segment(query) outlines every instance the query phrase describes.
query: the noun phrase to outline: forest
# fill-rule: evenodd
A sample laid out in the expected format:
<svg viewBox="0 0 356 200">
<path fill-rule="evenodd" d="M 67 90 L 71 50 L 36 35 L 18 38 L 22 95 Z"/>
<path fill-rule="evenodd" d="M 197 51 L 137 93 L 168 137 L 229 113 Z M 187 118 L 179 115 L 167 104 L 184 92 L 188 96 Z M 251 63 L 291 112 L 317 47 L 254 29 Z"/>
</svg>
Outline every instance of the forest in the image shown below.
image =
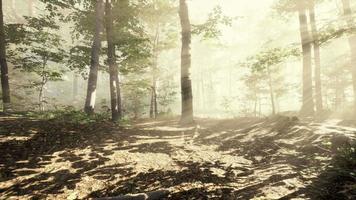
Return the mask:
<svg viewBox="0 0 356 200">
<path fill-rule="evenodd" d="M 333 200 L 356 200 L 356 0 L 0 0 L 0 73 L 1 77 L 0 104 L 0 200 L 24 199 L 103 200 L 205 200 L 212 199 L 235 200 L 286 200 L 290 199 Z"/>
</svg>

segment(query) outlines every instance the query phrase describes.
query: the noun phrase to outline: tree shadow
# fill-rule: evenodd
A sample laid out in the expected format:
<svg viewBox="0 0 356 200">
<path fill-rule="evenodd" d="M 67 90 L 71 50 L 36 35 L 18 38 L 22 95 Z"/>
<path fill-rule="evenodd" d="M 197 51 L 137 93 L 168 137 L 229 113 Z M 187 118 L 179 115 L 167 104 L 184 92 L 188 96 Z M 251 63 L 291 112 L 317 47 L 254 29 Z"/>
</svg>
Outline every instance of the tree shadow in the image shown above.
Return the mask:
<svg viewBox="0 0 356 200">
<path fill-rule="evenodd" d="M 205 163 L 177 161 L 177 163 L 181 168 L 181 170 L 154 170 L 144 173 L 140 173 L 128 179 L 121 181 L 116 184 L 102 190 L 91 193 L 87 198 L 92 198 L 109 197 L 146 192 L 175 187 L 177 190 L 172 191 L 167 199 L 249 199 L 263 194 L 263 188 L 267 186 L 283 182 L 281 181 L 293 178 L 300 176 L 296 173 L 288 174 L 272 174 L 264 180 L 260 181 L 255 180 L 243 187 L 237 188 L 228 185 L 242 179 L 246 178 L 249 174 L 231 175 L 231 170 L 239 170 L 239 168 L 234 168 L 230 166 L 226 166 L 222 163 L 216 162 L 217 163 L 203 162 Z M 220 174 L 216 174 L 212 169 L 219 169 L 225 172 Z M 182 184 L 185 185 L 189 185 L 189 189 L 180 189 Z"/>
<path fill-rule="evenodd" d="M 111 160 L 105 157 L 114 153 L 110 150 L 104 150 L 108 144 L 118 141 L 117 145 L 120 146 L 124 142 L 133 142 L 137 139 L 122 132 L 122 130 L 112 124 L 106 123 L 78 124 L 64 123 L 53 121 L 39 121 L 23 119 L 10 120 L 0 121 L 1 131 L 1 138 L 16 138 L 7 140 L 0 140 L 0 182 L 9 181 L 13 179 L 23 177 L 21 181 L 8 187 L 0 189 L 0 193 L 5 193 L 9 197 L 13 195 L 29 195 L 38 198 L 43 198 L 49 194 L 55 194 L 62 193 L 64 188 L 73 189 L 78 182 L 81 181 L 81 177 L 87 173 L 93 174 L 94 178 L 111 180 L 113 179 L 112 172 L 128 173 L 132 169 L 125 166 L 108 166 L 101 168 L 100 166 Z M 72 169 L 70 172 L 68 169 L 55 171 L 48 171 L 42 172 L 38 170 L 54 162 L 69 162 Z M 88 148 L 93 152 L 88 155 L 71 153 L 74 150 L 79 150 Z M 54 152 L 64 152 L 55 156 Z M 26 139 L 18 140 L 19 137 L 26 137 Z M 116 134 L 111 134 L 114 130 Z"/>
</svg>

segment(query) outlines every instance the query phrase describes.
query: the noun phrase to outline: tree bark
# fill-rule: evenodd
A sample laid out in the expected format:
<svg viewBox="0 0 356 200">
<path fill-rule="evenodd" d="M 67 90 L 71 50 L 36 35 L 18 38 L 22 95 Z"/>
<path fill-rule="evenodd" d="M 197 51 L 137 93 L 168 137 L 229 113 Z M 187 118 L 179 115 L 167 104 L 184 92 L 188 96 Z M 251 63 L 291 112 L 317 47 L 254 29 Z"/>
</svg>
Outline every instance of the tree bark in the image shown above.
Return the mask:
<svg viewBox="0 0 356 200">
<path fill-rule="evenodd" d="M 353 35 L 349 37 L 349 44 L 351 52 L 351 70 L 353 86 L 354 100 L 354 106 L 353 117 L 356 118 L 356 35 Z M 343 5 L 344 15 L 347 21 L 349 28 L 353 28 L 354 20 L 353 22 L 352 12 L 350 4 L 350 0 L 342 0 Z"/>
<path fill-rule="evenodd" d="M 323 109 L 322 91 L 321 72 L 321 64 L 320 51 L 320 47 L 318 33 L 315 16 L 315 7 L 313 4 L 309 9 L 310 20 L 312 33 L 313 41 L 314 55 L 315 73 L 314 77 L 315 87 L 315 96 L 316 110 L 316 114 L 319 115 L 322 113 Z"/>
<path fill-rule="evenodd" d="M 91 51 L 91 65 L 90 69 L 88 82 L 87 93 L 84 110 L 87 114 L 93 114 L 94 112 L 95 103 L 96 97 L 97 81 L 98 77 L 99 61 L 101 46 L 101 38 L 102 26 L 104 11 L 103 0 L 96 0 L 96 11 L 95 9 L 96 16 L 95 27 L 95 31 L 92 48 Z"/>
<path fill-rule="evenodd" d="M 313 94 L 312 77 L 311 54 L 311 39 L 310 34 L 308 28 L 308 24 L 306 12 L 305 8 L 299 8 L 298 10 L 299 16 L 300 30 L 301 40 L 303 55 L 303 78 L 302 76 L 303 84 L 303 103 L 302 107 L 300 111 L 300 115 L 303 117 L 309 117 L 314 115 L 314 107 Z"/>
<path fill-rule="evenodd" d="M 1 77 L 2 95 L 3 105 L 3 109 L 6 113 L 10 108 L 11 101 L 10 100 L 10 93 L 9 76 L 8 67 L 6 57 L 6 50 L 5 37 L 4 26 L 3 11 L 3 7 L 2 0 L 0 0 L 0 53 Z"/>
<path fill-rule="evenodd" d="M 189 124 L 194 122 L 193 117 L 193 99 L 191 81 L 190 77 L 191 57 L 190 51 L 191 37 L 191 26 L 189 16 L 188 8 L 186 0 L 180 0 L 179 8 L 179 12 L 180 20 L 182 31 L 182 38 L 181 61 L 181 88 L 182 106 L 181 121 L 180 119 L 181 124 Z"/>
<path fill-rule="evenodd" d="M 119 106 L 118 99 L 118 88 L 117 90 L 119 83 L 117 82 L 118 80 L 118 70 L 115 63 L 115 47 L 114 42 L 113 27 L 112 6 L 110 1 L 106 0 L 106 31 L 108 47 L 107 52 L 109 69 L 110 85 L 111 107 L 112 117 L 112 121 L 116 121 L 120 120 L 121 117 L 119 111 L 118 104 Z"/>
</svg>

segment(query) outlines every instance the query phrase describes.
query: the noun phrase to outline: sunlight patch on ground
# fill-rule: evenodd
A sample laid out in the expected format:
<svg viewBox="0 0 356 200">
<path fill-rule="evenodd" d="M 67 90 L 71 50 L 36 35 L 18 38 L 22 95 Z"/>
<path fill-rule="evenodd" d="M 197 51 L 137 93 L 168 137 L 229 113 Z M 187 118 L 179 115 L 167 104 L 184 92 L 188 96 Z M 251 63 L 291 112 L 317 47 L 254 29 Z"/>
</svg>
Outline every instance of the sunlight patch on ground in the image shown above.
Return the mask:
<svg viewBox="0 0 356 200">
<path fill-rule="evenodd" d="M 155 127 L 143 128 L 143 130 L 151 130 L 166 131 L 190 131 L 195 129 L 195 127 L 180 127 L 164 126 L 159 126 Z"/>
<path fill-rule="evenodd" d="M 256 199 L 278 199 L 282 196 L 284 196 L 298 190 L 299 188 L 303 187 L 303 183 L 297 178 L 290 178 L 292 179 L 287 179 L 282 181 L 281 183 L 272 185 L 269 185 L 260 189 L 262 192 L 263 190 L 264 197 L 262 198 L 253 198 Z"/>
</svg>

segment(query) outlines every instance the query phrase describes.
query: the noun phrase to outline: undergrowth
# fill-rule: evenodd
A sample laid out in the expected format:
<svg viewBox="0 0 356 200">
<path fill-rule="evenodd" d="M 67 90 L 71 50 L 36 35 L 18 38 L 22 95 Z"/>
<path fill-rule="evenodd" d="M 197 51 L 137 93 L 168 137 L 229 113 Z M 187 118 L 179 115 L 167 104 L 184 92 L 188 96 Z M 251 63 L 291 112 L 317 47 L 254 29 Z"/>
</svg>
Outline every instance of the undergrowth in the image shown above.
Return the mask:
<svg viewBox="0 0 356 200">
<path fill-rule="evenodd" d="M 75 109 L 71 107 L 67 107 L 63 109 L 61 109 L 42 112 L 30 112 L 25 115 L 28 117 L 44 120 L 52 120 L 65 122 L 72 123 L 86 124 L 89 123 L 106 121 L 110 120 L 110 112 L 96 113 L 89 115 L 84 112 L 79 110 L 75 110 Z"/>
</svg>

